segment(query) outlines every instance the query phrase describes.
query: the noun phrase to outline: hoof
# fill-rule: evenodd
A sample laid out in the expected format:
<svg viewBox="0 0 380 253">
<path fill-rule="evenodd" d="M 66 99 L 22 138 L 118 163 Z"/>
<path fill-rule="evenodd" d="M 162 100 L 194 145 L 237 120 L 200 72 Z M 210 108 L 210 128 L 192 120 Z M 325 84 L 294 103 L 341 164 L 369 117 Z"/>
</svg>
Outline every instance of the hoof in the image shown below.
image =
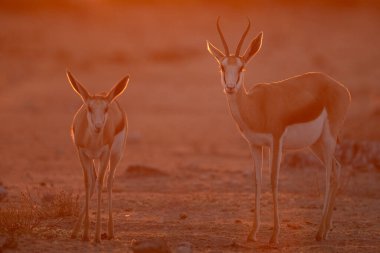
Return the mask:
<svg viewBox="0 0 380 253">
<path fill-rule="evenodd" d="M 71 234 L 70 238 L 72 239 L 76 239 L 77 236 L 75 234 Z"/>
<path fill-rule="evenodd" d="M 101 242 L 100 238 L 95 238 L 94 241 L 94 243 L 98 244 L 102 243 Z"/>
<path fill-rule="evenodd" d="M 318 233 L 316 236 L 316 241 L 322 241 L 322 236 Z"/>
<path fill-rule="evenodd" d="M 251 233 L 250 233 L 247 238 L 247 242 L 253 241 L 254 242 L 258 241 L 257 240 L 257 238 L 255 234 Z"/>
<path fill-rule="evenodd" d="M 277 247 L 279 244 L 278 238 L 277 238 L 274 236 L 272 236 L 269 242 L 270 246 L 275 247 Z"/>
</svg>

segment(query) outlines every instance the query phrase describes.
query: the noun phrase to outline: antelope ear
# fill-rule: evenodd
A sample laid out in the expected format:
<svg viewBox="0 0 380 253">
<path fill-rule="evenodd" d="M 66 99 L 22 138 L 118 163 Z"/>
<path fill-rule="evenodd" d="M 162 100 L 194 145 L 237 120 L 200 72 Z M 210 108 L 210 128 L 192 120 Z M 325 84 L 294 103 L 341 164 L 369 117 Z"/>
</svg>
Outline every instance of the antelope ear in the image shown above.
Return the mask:
<svg viewBox="0 0 380 253">
<path fill-rule="evenodd" d="M 83 87 L 73 76 L 68 70 L 66 73 L 69 81 L 71 85 L 71 86 L 82 99 L 85 102 L 90 96 L 86 88 Z"/>
<path fill-rule="evenodd" d="M 261 32 L 256 38 L 252 40 L 252 41 L 247 49 L 244 54 L 243 59 L 246 62 L 244 63 L 248 63 L 252 58 L 260 49 L 262 44 L 263 32 Z"/>
<path fill-rule="evenodd" d="M 222 60 L 225 56 L 222 52 L 211 43 L 208 40 L 207 43 L 207 48 L 210 54 L 216 59 L 219 64 L 220 64 Z"/>
<path fill-rule="evenodd" d="M 115 85 L 107 95 L 107 98 L 109 102 L 111 102 L 117 98 L 118 96 L 122 94 L 127 87 L 128 85 L 129 79 L 129 75 L 128 75 L 125 77 Z"/>
</svg>

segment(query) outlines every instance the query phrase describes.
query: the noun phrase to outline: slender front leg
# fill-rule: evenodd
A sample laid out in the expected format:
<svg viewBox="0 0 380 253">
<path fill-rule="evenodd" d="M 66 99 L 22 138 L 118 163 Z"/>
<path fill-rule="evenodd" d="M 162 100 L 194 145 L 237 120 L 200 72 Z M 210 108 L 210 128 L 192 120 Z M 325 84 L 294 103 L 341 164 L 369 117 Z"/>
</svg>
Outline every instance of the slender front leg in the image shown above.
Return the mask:
<svg viewBox="0 0 380 253">
<path fill-rule="evenodd" d="M 81 225 L 83 221 L 84 216 L 86 211 L 86 206 L 83 206 L 78 219 L 73 230 L 71 237 L 72 239 L 76 238 L 77 235 L 79 231 Z M 91 177 L 90 194 L 89 200 L 90 198 L 90 201 L 93 195 L 96 181 L 96 173 L 93 161 L 92 164 L 92 172 L 90 169 L 91 174 L 90 179 Z M 85 172 L 84 173 L 85 175 Z"/>
<path fill-rule="evenodd" d="M 280 164 L 281 160 L 282 150 L 282 146 L 280 142 L 280 140 L 275 137 L 274 138 L 273 145 L 272 147 L 270 159 L 271 171 L 271 181 L 273 197 L 274 209 L 274 225 L 272 237 L 271 236 L 270 243 L 273 244 L 278 244 L 278 238 L 280 230 L 279 218 L 278 207 L 278 181 Z"/>
<path fill-rule="evenodd" d="M 260 225 L 260 203 L 261 193 L 262 171 L 263 151 L 263 147 L 257 146 L 250 144 L 250 148 L 253 160 L 255 174 L 254 172 L 255 184 L 255 188 L 256 192 L 255 197 L 255 216 L 253 226 L 248 236 L 247 241 L 257 241 L 257 235 Z"/>
<path fill-rule="evenodd" d="M 88 241 L 89 239 L 88 233 L 89 229 L 89 208 L 90 188 L 89 175 L 91 175 L 91 172 L 93 164 L 91 159 L 87 157 L 87 156 L 84 152 L 79 149 L 78 148 L 78 152 L 83 171 L 84 177 L 85 195 L 86 193 L 85 200 L 85 205 L 75 226 L 74 227 L 71 237 L 74 238 L 76 237 L 82 223 L 83 217 L 84 215 L 84 225 L 83 240 Z"/>
<path fill-rule="evenodd" d="M 97 187 L 98 187 L 97 191 L 98 195 L 97 212 L 96 229 L 95 236 L 95 242 L 100 243 L 101 239 L 100 233 L 101 231 L 101 217 L 100 213 L 101 209 L 101 195 L 103 184 L 104 176 L 109 164 L 109 151 L 107 150 L 101 155 L 100 162 L 100 168 L 98 178 L 98 182 Z"/>
</svg>

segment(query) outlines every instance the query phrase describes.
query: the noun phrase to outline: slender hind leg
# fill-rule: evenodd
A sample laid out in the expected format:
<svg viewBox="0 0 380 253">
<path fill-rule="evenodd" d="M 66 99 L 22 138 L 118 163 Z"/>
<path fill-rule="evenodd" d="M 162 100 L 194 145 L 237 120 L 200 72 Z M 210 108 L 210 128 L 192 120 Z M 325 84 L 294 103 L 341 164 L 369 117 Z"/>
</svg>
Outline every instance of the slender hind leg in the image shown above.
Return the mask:
<svg viewBox="0 0 380 253">
<path fill-rule="evenodd" d="M 248 236 L 247 241 L 257 241 L 257 235 L 260 225 L 260 199 L 261 193 L 262 171 L 263 151 L 262 147 L 255 146 L 251 144 L 250 146 L 251 152 L 253 159 L 254 164 L 255 186 L 256 190 L 255 201 L 255 220 L 254 218 L 253 226 Z"/>
<path fill-rule="evenodd" d="M 109 217 L 108 222 L 108 239 L 113 239 L 114 237 L 114 227 L 112 213 L 112 189 L 114 178 L 114 174 L 117 166 L 123 154 L 125 144 L 125 140 L 126 136 L 124 131 L 123 131 L 116 136 L 111 150 L 110 161 L 110 169 L 107 182 L 108 200 Z"/>
<path fill-rule="evenodd" d="M 336 139 L 331 135 L 327 124 L 325 124 L 322 134 L 320 138 L 316 143 L 311 146 L 311 149 L 316 156 L 321 160 L 326 169 L 326 187 L 325 192 L 324 205 L 322 213 L 322 219 L 315 239 L 319 241 L 325 239 L 328 230 L 331 224 L 331 218 L 335 197 L 336 192 L 338 184 L 337 179 L 338 169 L 336 165 L 336 160 L 333 155 L 335 150 L 336 143 Z"/>
<path fill-rule="evenodd" d="M 341 167 L 338 161 L 333 156 L 332 171 L 330 181 L 331 187 L 329 199 L 329 204 L 326 215 L 325 225 L 325 229 L 322 235 L 322 239 L 326 239 L 328 231 L 332 228 L 332 213 L 334 208 L 336 196 L 336 194 L 338 190 L 340 179 L 340 175 Z"/>
<path fill-rule="evenodd" d="M 110 162 L 110 170 L 107 181 L 108 201 L 109 216 L 108 223 L 108 239 L 113 239 L 114 237 L 114 227 L 112 213 L 112 188 L 114 179 L 114 175 L 116 168 L 117 165 L 121 157 L 122 156 L 112 156 Z"/>
</svg>

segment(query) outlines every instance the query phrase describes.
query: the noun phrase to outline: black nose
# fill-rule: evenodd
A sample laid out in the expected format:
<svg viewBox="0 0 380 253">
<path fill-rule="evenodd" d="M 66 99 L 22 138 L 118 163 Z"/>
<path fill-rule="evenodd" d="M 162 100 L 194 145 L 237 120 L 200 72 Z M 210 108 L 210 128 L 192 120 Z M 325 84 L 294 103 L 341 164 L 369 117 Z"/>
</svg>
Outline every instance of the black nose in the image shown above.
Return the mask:
<svg viewBox="0 0 380 253">
<path fill-rule="evenodd" d="M 229 86 L 225 87 L 225 91 L 228 93 L 232 93 L 234 91 L 234 87 L 227 87 Z"/>
</svg>

